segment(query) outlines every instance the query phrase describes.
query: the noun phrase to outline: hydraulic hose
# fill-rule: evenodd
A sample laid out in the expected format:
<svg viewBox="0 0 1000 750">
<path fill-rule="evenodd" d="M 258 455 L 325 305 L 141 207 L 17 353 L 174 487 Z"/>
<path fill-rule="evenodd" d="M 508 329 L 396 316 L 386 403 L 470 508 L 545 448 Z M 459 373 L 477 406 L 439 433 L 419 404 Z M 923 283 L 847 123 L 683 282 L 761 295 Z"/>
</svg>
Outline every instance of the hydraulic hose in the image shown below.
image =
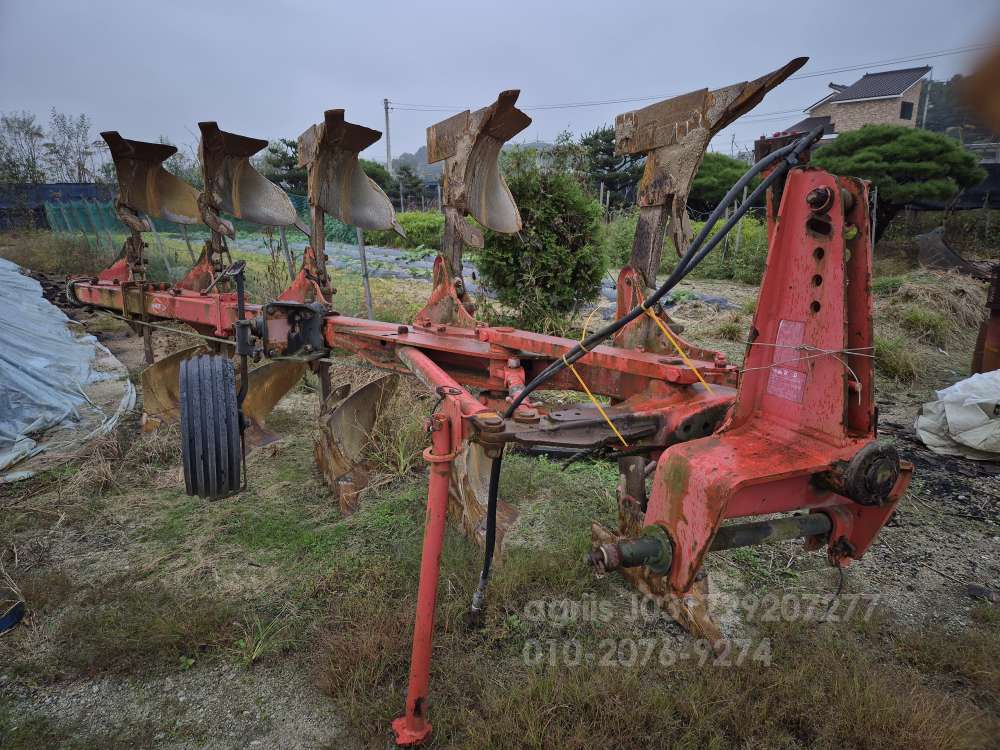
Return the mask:
<svg viewBox="0 0 1000 750">
<path fill-rule="evenodd" d="M 701 246 L 719 219 L 747 185 L 761 172 L 783 157 L 787 157 L 786 164 L 780 167 L 765 180 L 768 186 L 797 161 L 797 157 L 812 141 L 798 147 L 815 133 L 821 134 L 819 130 L 766 156 L 749 169 L 731 188 L 709 216 L 701 230 L 666 281 L 646 299 L 644 305 L 638 305 L 627 314 L 594 333 L 575 346 L 565 356 L 565 362 L 561 359 L 555 361 L 527 384 L 512 402 L 504 414 L 509 419 L 516 409 L 532 392 L 566 366 L 583 357 L 591 348 L 619 331 L 642 314 L 661 299 L 695 267 L 693 261 Z M 737 221 L 749 210 L 751 203 L 749 198 L 737 210 L 733 218 Z M 712 247 L 725 236 L 720 232 L 713 237 Z M 754 190 L 754 197 L 759 196 L 760 192 Z M 735 220 L 726 226 L 735 226 Z"/>
<path fill-rule="evenodd" d="M 800 139 L 769 154 L 752 166 L 730 189 L 709 216 L 704 225 L 670 275 L 643 303 L 633 308 L 630 312 L 587 337 L 561 358 L 555 361 L 528 383 L 514 398 L 504 414 L 505 419 L 512 417 L 518 406 L 534 391 L 566 366 L 580 359 L 593 347 L 616 333 L 657 303 L 697 266 L 740 220 L 756 200 L 792 167 L 798 164 L 799 156 L 823 135 L 823 127 L 818 127 Z M 474 594 L 470 612 L 473 622 L 479 622 L 485 607 L 486 591 L 495 550 L 497 503 L 502 460 L 502 452 L 492 462 L 488 492 L 484 561 L 477 589 Z M 749 183 L 761 172 L 782 159 L 783 163 L 779 164 L 741 204 L 720 230 L 706 243 L 708 236 L 719 219 Z"/>
</svg>

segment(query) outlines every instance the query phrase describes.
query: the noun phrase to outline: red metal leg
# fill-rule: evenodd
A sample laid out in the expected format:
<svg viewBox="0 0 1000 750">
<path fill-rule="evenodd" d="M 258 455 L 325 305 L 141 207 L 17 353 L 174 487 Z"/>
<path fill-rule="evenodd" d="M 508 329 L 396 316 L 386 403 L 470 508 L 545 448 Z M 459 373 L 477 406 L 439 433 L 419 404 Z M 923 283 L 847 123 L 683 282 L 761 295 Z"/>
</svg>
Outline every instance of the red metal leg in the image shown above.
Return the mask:
<svg viewBox="0 0 1000 750">
<path fill-rule="evenodd" d="M 392 722 L 396 744 L 406 746 L 420 744 L 430 736 L 432 726 L 427 719 L 427 700 L 436 597 L 441 553 L 447 512 L 449 480 L 453 455 L 451 451 L 449 420 L 440 413 L 431 417 L 432 447 L 424 452 L 425 459 L 431 463 L 425 526 L 409 679 L 405 714 Z"/>
</svg>

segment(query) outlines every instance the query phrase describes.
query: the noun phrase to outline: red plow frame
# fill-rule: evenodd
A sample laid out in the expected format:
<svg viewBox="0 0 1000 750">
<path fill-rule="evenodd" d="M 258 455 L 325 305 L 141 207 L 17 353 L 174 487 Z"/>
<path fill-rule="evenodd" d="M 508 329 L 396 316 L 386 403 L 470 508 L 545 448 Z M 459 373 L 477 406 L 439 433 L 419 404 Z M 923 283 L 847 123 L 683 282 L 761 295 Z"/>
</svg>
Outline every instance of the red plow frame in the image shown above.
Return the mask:
<svg viewBox="0 0 1000 750">
<path fill-rule="evenodd" d="M 588 561 L 600 569 L 619 569 L 639 589 L 652 596 L 692 631 L 716 641 L 721 635 L 708 614 L 700 571 L 705 554 L 722 546 L 719 530 L 726 527 L 726 547 L 803 536 L 811 548 L 825 547 L 832 565 L 844 566 L 863 555 L 900 500 L 913 471 L 891 448 L 877 444 L 872 351 L 871 245 L 867 184 L 808 167 L 802 150 L 797 164 L 791 159 L 768 189 L 768 262 L 742 370 L 718 353 L 692 346 L 671 329 L 667 314 L 656 304 L 623 330 L 610 345 L 596 345 L 572 359 L 580 341 L 477 323 L 461 284 L 460 241 L 476 242 L 453 225 L 448 235 L 460 252 L 436 261 L 433 299 L 412 324 L 402 325 L 343 316 L 329 308 L 322 240 L 305 252 L 302 271 L 278 302 L 247 304 L 215 268 L 212 285 L 197 290 L 135 279 L 124 260 L 95 278 L 70 280 L 67 294 L 77 303 L 115 311 L 136 322 L 183 321 L 201 333 L 234 342 L 236 354 L 270 358 L 296 357 L 323 375 L 323 360 L 332 349 L 351 352 L 380 368 L 414 375 L 441 399 L 428 421 L 432 445 L 423 453 L 431 469 L 406 713 L 393 723 L 398 744 L 418 744 L 428 737 L 429 672 L 440 554 L 449 502 L 457 462 L 474 447 L 498 468 L 505 445 L 556 446 L 618 458 L 621 469 L 619 530 L 594 529 L 596 546 Z M 612 402 L 550 412 L 525 397 L 525 386 L 559 367 L 540 387 L 589 391 Z M 617 317 L 626 316 L 651 285 L 634 263 L 621 271 Z M 509 138 L 513 99 L 502 96 L 496 104 L 461 121 L 489 132 L 498 119 Z M 473 520 L 473 536 L 485 535 L 488 549 L 504 530 L 485 522 L 497 509 L 468 507 L 453 508 Z M 669 213 L 679 205 L 657 182 L 647 208 Z M 656 245 L 656 268 L 664 223 L 648 212 L 645 219 L 660 229 L 637 252 Z M 723 526 L 725 521 L 805 510 L 803 515 Z M 463 224 L 473 201 L 445 211 Z M 646 493 L 647 465 L 652 473 L 652 492 Z M 666 340 L 652 341 L 665 326 Z M 767 142 L 761 153 L 782 145 Z"/>
</svg>

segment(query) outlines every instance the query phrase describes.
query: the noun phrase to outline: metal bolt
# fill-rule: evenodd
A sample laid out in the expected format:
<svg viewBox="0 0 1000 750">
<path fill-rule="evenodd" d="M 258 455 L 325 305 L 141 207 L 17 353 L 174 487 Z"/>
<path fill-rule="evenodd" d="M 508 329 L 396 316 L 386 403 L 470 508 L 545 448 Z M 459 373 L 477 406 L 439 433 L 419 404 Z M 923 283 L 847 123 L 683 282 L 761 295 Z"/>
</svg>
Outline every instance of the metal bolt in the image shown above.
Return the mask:
<svg viewBox="0 0 1000 750">
<path fill-rule="evenodd" d="M 520 408 L 515 411 L 513 418 L 515 422 L 523 424 L 533 424 L 538 422 L 540 418 L 537 410 L 529 408 L 526 409 Z"/>
<path fill-rule="evenodd" d="M 818 187 L 807 193 L 806 202 L 814 212 L 819 212 L 827 209 L 832 201 L 832 193 L 828 187 Z"/>
</svg>

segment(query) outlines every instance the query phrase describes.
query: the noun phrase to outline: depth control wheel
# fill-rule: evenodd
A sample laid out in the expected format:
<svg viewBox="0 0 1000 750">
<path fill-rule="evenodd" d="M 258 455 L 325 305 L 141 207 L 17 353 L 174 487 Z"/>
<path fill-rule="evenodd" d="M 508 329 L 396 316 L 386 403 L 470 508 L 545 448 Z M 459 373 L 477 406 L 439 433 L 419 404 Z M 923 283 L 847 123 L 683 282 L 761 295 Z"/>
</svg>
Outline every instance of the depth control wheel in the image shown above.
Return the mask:
<svg viewBox="0 0 1000 750">
<path fill-rule="evenodd" d="M 208 498 L 222 498 L 240 491 L 241 447 L 234 366 L 228 358 L 214 355 L 202 355 L 183 361 L 180 371 L 181 438 L 184 475 L 187 495 Z"/>
</svg>

